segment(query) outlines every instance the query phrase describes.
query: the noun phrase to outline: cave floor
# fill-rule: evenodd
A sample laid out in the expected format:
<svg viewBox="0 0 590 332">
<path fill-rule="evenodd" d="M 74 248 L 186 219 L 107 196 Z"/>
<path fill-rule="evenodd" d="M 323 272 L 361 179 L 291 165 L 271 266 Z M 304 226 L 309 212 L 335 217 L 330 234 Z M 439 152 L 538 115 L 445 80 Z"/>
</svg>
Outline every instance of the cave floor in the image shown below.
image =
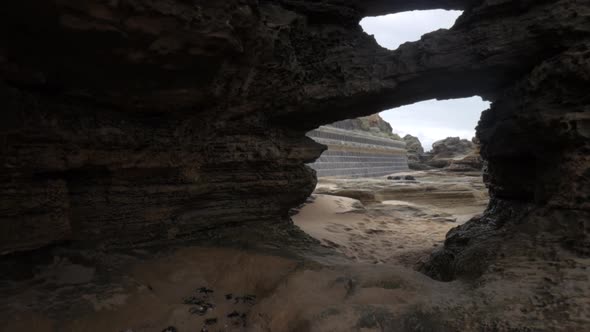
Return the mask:
<svg viewBox="0 0 590 332">
<path fill-rule="evenodd" d="M 584 331 L 590 322 L 586 265 L 590 263 L 562 252 L 551 257 L 553 265 L 524 249 L 506 264 L 498 264 L 493 272 L 477 280 L 435 281 L 412 268 L 414 263 L 441 243 L 447 230 L 484 209 L 487 196 L 481 195 L 479 177 L 465 178 L 459 182 L 453 180 L 454 174 L 414 173 L 417 181 L 393 181 L 384 179 L 322 180 L 313 196 L 294 217 L 295 224 L 319 240 L 321 244 L 303 252 L 299 249 L 235 248 L 192 246 L 166 250 L 144 249 L 115 253 L 79 252 L 74 255 L 66 249 L 56 249 L 31 277 L 0 281 L 0 317 L 5 331 L 122 331 L 126 332 L 197 331 Z M 560 286 L 556 270 L 569 281 L 568 287 Z M 423 198 L 417 201 L 401 201 L 398 196 Z"/>
<path fill-rule="evenodd" d="M 320 241 L 324 247 L 331 248 L 356 262 L 380 264 L 400 264 L 411 268 L 428 257 L 434 248 L 442 246 L 447 232 L 484 211 L 489 199 L 480 173 L 455 173 L 438 170 L 400 173 L 393 176 L 404 178 L 410 175 L 412 180 L 389 180 L 385 177 L 348 179 L 344 178 L 321 178 L 314 194 L 293 218 L 295 224 L 308 234 Z"/>
</svg>

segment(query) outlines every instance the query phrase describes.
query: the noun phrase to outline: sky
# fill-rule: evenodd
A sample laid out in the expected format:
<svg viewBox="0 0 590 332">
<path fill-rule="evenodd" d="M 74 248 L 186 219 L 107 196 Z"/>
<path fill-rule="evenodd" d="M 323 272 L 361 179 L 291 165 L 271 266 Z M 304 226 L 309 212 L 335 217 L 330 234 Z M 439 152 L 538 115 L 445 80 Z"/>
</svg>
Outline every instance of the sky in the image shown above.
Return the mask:
<svg viewBox="0 0 590 332">
<path fill-rule="evenodd" d="M 489 103 L 477 97 L 439 101 L 433 100 L 418 103 L 391 110 L 387 110 L 380 113 L 385 120 L 390 123 L 394 131 L 402 136 L 410 134 L 419 138 L 425 150 L 429 151 L 433 142 L 450 136 L 470 139 L 475 136 L 475 127 L 480 117 L 482 111 L 489 108 Z M 379 44 L 384 47 L 393 50 L 406 42 L 419 40 L 423 34 L 440 29 L 447 29 L 451 27 L 462 12 L 460 11 L 428 10 L 426 11 L 412 11 L 376 17 L 368 17 L 364 19 L 360 23 L 366 33 L 373 35 Z"/>
<path fill-rule="evenodd" d="M 426 152 L 431 150 L 432 145 L 435 141 L 449 137 L 459 137 L 470 140 L 475 136 L 475 127 L 479 120 L 482 111 L 489 107 L 489 103 L 484 101 L 479 97 L 467 98 L 441 101 L 433 100 L 426 101 L 386 111 L 380 113 L 381 117 L 392 125 L 393 131 L 403 137 L 407 134 L 418 136 Z"/>
</svg>

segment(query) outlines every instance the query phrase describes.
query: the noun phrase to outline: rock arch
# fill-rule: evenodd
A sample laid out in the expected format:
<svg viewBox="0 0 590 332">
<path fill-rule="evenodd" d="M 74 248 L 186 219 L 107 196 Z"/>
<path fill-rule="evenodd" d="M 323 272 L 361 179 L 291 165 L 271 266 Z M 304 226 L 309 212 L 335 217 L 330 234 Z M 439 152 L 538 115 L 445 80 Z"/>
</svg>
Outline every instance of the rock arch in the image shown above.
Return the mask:
<svg viewBox="0 0 590 332">
<path fill-rule="evenodd" d="M 424 270 L 442 280 L 485 270 L 488 261 L 472 259 L 479 254 L 500 254 L 499 243 L 518 230 L 532 237 L 549 230 L 554 238 L 547 243 L 557 243 L 579 255 L 588 255 L 589 164 L 588 85 L 590 78 L 590 6 L 585 2 L 569 0 L 539 1 L 350 1 L 201 1 L 157 0 L 140 3 L 133 1 L 48 1 L 26 0 L 6 7 L 1 25 L 0 70 L 4 110 L 0 116 L 2 194 L 0 253 L 29 250 L 64 240 L 86 245 L 122 248 L 243 235 L 249 240 L 261 236 L 284 239 L 289 237 L 288 209 L 302 202 L 313 190 L 316 176 L 303 164 L 317 158 L 323 149 L 304 136 L 305 131 L 337 120 L 375 113 L 384 109 L 433 98 L 445 99 L 480 95 L 494 103 L 481 119 L 477 132 L 488 167 L 486 177 L 493 199 L 485 216 L 450 233 L 445 250 L 438 252 Z M 434 32 L 393 52 L 383 49 L 357 25 L 362 17 L 408 10 L 437 8 L 465 10 L 453 29 Z"/>
</svg>

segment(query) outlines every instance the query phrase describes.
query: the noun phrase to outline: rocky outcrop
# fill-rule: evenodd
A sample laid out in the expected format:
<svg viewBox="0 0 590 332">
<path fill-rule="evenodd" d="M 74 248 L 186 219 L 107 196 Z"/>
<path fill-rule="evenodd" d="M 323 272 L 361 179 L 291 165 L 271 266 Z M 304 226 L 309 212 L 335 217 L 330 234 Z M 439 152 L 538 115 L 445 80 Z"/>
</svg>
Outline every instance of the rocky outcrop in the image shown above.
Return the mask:
<svg viewBox="0 0 590 332">
<path fill-rule="evenodd" d="M 471 141 L 457 137 L 448 137 L 444 139 L 434 142 L 432 146 L 432 151 L 433 157 L 437 159 L 450 158 L 454 158 L 460 156 L 466 155 L 470 153 L 474 150 L 475 146 Z"/>
<path fill-rule="evenodd" d="M 450 160 L 449 164 L 446 168 L 446 170 L 456 172 L 482 171 L 483 166 L 483 162 L 481 158 L 479 149 L 474 149 L 467 155 L 462 158 Z"/>
<path fill-rule="evenodd" d="M 426 164 L 431 158 L 431 154 L 425 154 L 424 150 L 420 141 L 417 137 L 410 135 L 406 135 L 403 139 L 406 143 L 408 154 L 408 165 L 410 169 L 415 170 L 426 170 L 434 168 Z"/>
<path fill-rule="evenodd" d="M 146 1 L 55 1 L 25 0 L 6 4 L 0 24 L 0 93 L 3 105 L 0 134 L 1 253 L 38 248 L 61 241 L 93 247 L 133 247 L 236 235 L 236 229 L 264 230 L 264 237 L 281 236 L 290 226 L 288 210 L 304 201 L 314 188 L 315 173 L 303 165 L 316 159 L 324 149 L 304 135 L 320 125 L 433 98 L 445 99 L 480 95 L 494 103 L 481 119 L 478 130 L 492 202 L 485 216 L 450 234 L 445 249 L 426 269 L 436 276 L 443 260 L 451 278 L 461 277 L 475 257 L 484 270 L 495 258 L 481 252 L 492 253 L 507 233 L 527 234 L 534 251 L 537 235 L 550 230 L 552 242 L 579 256 L 588 255 L 587 216 L 590 207 L 588 86 L 590 79 L 590 6 L 586 1 L 462 0 L 397 2 L 387 1 L 201 1 L 160 0 Z M 392 52 L 382 48 L 357 25 L 363 16 L 430 8 L 461 9 L 465 11 L 452 29 L 435 31 Z M 514 213 L 502 219 L 500 206 L 510 206 Z"/>
<path fill-rule="evenodd" d="M 352 119 L 344 120 L 333 123 L 330 126 L 346 130 L 351 130 L 367 132 L 375 135 L 393 139 L 396 140 L 402 140 L 397 134 L 393 133 L 391 125 L 387 122 L 381 118 L 380 114 L 374 114 L 369 116 Z"/>
<path fill-rule="evenodd" d="M 482 171 L 484 167 L 484 162 L 481 156 L 480 147 L 481 143 L 477 137 L 473 137 L 471 142 L 472 142 L 474 148 L 464 157 L 460 159 L 456 159 L 452 160 L 446 170 L 457 172 Z"/>
<path fill-rule="evenodd" d="M 448 137 L 444 139 L 434 142 L 432 146 L 432 151 L 429 152 L 425 159 L 427 159 L 426 164 L 432 167 L 441 168 L 449 167 L 455 160 L 460 160 L 469 155 L 475 156 L 476 150 L 476 146 L 471 141 L 457 137 Z M 472 158 L 468 158 L 464 163 L 468 165 L 473 163 Z"/>
<path fill-rule="evenodd" d="M 312 191 L 316 180 L 314 171 L 303 165 L 319 157 L 324 148 L 304 135 L 319 126 L 425 100 L 480 96 L 492 102 L 477 127 L 491 201 L 485 214 L 452 230 L 441 247 L 421 269 L 436 279 L 481 278 L 469 288 L 476 297 L 482 289 L 493 298 L 503 277 L 518 281 L 509 290 L 518 292 L 524 284 L 534 295 L 508 299 L 497 309 L 518 313 L 519 320 L 499 326 L 482 320 L 461 324 L 462 314 L 471 310 L 472 301 L 446 304 L 454 307 L 432 316 L 443 321 L 452 310 L 457 318 L 448 330 L 530 330 L 528 323 L 548 322 L 562 330 L 584 331 L 588 325 L 587 259 L 590 255 L 590 111 L 590 3 L 578 0 L 420 0 L 416 1 L 296 0 L 257 1 L 251 0 L 204 1 L 159 0 L 141 1 L 26 0 L 6 2 L 1 12 L 0 41 L 0 179 L 0 254 L 37 249 L 65 241 L 73 248 L 106 249 L 212 241 L 228 243 L 242 237 L 248 244 L 279 239 L 277 248 L 303 236 L 292 227 L 287 211 L 303 202 Z M 433 32 L 392 52 L 381 47 L 357 25 L 362 17 L 416 9 L 464 9 L 453 29 Z M 421 329 L 413 316 L 406 330 Z M 523 271 L 522 262 L 535 262 L 532 268 Z"/>
<path fill-rule="evenodd" d="M 432 151 L 425 153 L 418 138 L 407 134 L 404 139 L 408 147 L 408 152 L 409 168 L 416 170 L 426 170 L 436 168 L 444 168 L 449 171 L 460 172 L 481 171 L 483 166 L 478 145 L 470 141 L 456 137 L 450 137 L 434 142 Z"/>
<path fill-rule="evenodd" d="M 406 148 L 408 151 L 408 166 L 410 169 L 417 170 L 428 169 L 429 167 L 421 163 L 421 159 L 424 154 L 424 148 L 422 148 L 422 144 L 418 138 L 414 136 L 410 135 L 406 135 L 403 139 L 406 144 Z"/>
<path fill-rule="evenodd" d="M 420 155 L 424 154 L 424 150 L 420 141 L 417 137 L 408 134 L 408 135 L 404 136 L 403 139 L 406 143 L 406 146 L 409 153 Z"/>
</svg>

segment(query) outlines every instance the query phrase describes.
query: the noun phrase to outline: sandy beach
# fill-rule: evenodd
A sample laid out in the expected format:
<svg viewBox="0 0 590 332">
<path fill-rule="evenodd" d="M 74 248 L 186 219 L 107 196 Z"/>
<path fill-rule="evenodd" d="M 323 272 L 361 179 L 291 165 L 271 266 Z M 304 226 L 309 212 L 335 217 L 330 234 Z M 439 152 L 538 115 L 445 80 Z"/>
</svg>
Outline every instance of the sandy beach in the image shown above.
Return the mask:
<svg viewBox="0 0 590 332">
<path fill-rule="evenodd" d="M 417 181 L 393 181 L 386 178 L 364 179 L 339 179 L 335 178 L 321 179 L 315 193 L 293 218 L 296 225 L 313 237 L 321 241 L 324 246 L 332 248 L 357 262 L 378 264 L 387 263 L 400 263 L 411 267 L 420 262 L 423 257 L 429 255 L 432 249 L 443 244 L 446 233 L 451 229 L 482 213 L 487 203 L 487 197 L 479 177 L 467 177 L 434 171 L 432 172 L 414 172 L 401 175 L 412 175 Z"/>
</svg>

